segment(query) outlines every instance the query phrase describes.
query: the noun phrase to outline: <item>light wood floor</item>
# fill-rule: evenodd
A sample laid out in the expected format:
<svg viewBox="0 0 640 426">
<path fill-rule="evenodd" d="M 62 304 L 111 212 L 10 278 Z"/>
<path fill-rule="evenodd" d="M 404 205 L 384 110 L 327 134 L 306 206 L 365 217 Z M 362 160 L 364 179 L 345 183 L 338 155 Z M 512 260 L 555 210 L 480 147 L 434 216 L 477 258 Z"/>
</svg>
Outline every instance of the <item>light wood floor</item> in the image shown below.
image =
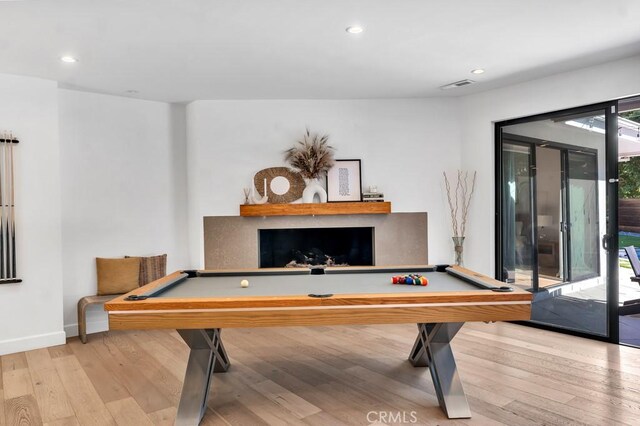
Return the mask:
<svg viewBox="0 0 640 426">
<path fill-rule="evenodd" d="M 313 425 L 371 424 L 383 415 L 404 415 L 406 423 L 433 425 L 475 424 L 479 425 L 588 424 L 593 425 L 640 424 L 640 350 L 597 342 L 511 324 L 466 324 L 454 341 L 454 350 L 473 416 L 470 420 L 448 421 L 439 409 L 428 370 L 411 366 L 406 359 L 415 337 L 416 327 L 412 325 L 250 329 L 223 329 L 223 338 L 233 366 L 227 373 L 216 374 L 204 425 L 308 424 Z M 0 404 L 0 424 L 96 425 L 109 424 L 127 425 L 172 424 L 187 360 L 187 349 L 175 331 L 93 333 L 85 346 L 75 337 L 65 345 L 1 357 Z"/>
</svg>

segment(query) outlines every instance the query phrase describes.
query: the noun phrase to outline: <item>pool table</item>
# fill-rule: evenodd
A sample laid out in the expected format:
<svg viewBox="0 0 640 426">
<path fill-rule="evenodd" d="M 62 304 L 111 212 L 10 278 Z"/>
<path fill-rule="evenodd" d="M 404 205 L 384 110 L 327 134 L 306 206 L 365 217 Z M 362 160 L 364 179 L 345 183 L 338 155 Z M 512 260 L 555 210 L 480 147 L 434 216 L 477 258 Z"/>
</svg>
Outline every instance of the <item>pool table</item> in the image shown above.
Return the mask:
<svg viewBox="0 0 640 426">
<path fill-rule="evenodd" d="M 322 325 L 414 323 L 418 324 L 418 335 L 408 357 L 414 367 L 429 367 L 441 408 L 449 418 L 469 418 L 471 414 L 457 370 L 450 342 L 466 321 L 529 320 L 531 310 L 531 294 L 459 266 L 428 266 L 320 268 L 309 269 L 293 268 L 245 270 L 179 271 L 132 291 L 105 304 L 111 329 L 176 329 L 191 349 L 176 418 L 177 425 L 198 425 L 205 412 L 212 373 L 226 371 L 230 363 L 221 339 L 221 329 L 231 327 L 313 326 Z M 418 273 L 428 279 L 428 286 L 392 284 L 392 276 Z M 248 287 L 241 287 L 241 280 L 248 280 Z"/>
</svg>

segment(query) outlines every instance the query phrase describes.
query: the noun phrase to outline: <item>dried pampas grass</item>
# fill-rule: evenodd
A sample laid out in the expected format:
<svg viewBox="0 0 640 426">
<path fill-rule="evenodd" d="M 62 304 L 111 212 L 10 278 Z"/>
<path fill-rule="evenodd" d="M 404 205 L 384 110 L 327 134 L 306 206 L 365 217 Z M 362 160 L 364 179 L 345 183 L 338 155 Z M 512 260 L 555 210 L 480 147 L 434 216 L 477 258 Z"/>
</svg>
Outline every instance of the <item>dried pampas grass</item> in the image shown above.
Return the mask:
<svg viewBox="0 0 640 426">
<path fill-rule="evenodd" d="M 302 140 L 297 141 L 296 145 L 285 152 L 285 160 L 305 178 L 310 179 L 317 178 L 326 173 L 334 164 L 334 148 L 328 145 L 328 135 L 319 136 L 318 134 L 311 134 L 309 129 L 307 128 Z"/>
</svg>

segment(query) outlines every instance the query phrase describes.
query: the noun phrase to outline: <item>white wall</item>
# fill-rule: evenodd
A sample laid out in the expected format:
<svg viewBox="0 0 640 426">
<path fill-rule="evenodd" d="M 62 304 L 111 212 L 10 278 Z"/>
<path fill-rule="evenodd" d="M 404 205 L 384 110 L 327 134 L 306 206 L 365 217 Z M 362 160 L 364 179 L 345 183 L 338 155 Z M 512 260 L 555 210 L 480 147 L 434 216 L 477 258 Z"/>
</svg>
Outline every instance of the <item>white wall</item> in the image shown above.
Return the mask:
<svg viewBox="0 0 640 426">
<path fill-rule="evenodd" d="M 0 355 L 64 343 L 62 307 L 62 291 L 60 177 L 59 155 L 57 86 L 55 82 L 33 78 L 5 75 L 0 75 L 0 130 L 12 130 L 21 142 L 14 148 L 15 162 L 16 243 L 18 277 L 23 279 L 22 283 L 0 285 Z"/>
<path fill-rule="evenodd" d="M 494 269 L 495 232 L 494 219 L 494 122 L 600 102 L 633 95 L 640 93 L 640 56 L 635 57 L 557 75 L 461 98 L 462 154 L 462 164 L 465 169 L 474 169 L 478 171 L 478 185 L 471 208 L 469 230 L 465 244 L 465 257 L 467 266 L 477 271 L 492 274 Z"/>
<path fill-rule="evenodd" d="M 62 210 L 64 305 L 64 319 L 67 335 L 77 335 L 76 304 L 79 298 L 96 293 L 95 257 L 121 257 L 125 255 L 139 255 L 168 254 L 168 272 L 189 267 L 186 256 L 186 183 L 184 137 L 184 108 L 163 103 L 60 89 L 60 143 L 62 151 Z M 88 314 L 88 333 L 107 329 L 106 315 L 101 308 L 95 307 Z"/>
<path fill-rule="evenodd" d="M 283 152 L 294 144 L 308 126 L 313 131 L 330 134 L 330 144 L 337 149 L 336 158 L 358 158 L 362 160 L 363 189 L 374 183 L 391 203 L 394 212 L 428 211 L 429 216 L 429 261 L 433 263 L 451 262 L 453 257 L 449 217 L 442 188 L 442 170 L 453 171 L 459 167 L 460 147 L 458 100 L 452 99 L 426 99 L 422 100 L 348 100 L 196 101 L 187 106 L 187 116 L 190 259 L 193 266 L 203 266 L 203 216 L 236 215 L 244 198 L 242 188 L 250 185 L 255 173 L 264 168 L 284 165 Z"/>
</svg>

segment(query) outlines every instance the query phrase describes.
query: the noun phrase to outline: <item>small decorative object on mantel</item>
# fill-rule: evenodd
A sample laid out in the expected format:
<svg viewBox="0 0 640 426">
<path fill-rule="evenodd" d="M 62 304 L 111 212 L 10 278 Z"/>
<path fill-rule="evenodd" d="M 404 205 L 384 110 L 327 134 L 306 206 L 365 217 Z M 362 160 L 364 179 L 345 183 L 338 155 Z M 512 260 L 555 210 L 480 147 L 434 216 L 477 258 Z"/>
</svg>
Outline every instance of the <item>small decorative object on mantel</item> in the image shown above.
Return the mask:
<svg viewBox="0 0 640 426">
<path fill-rule="evenodd" d="M 357 159 L 349 160 L 335 160 L 335 165 L 327 172 L 327 189 L 329 202 L 357 202 L 362 201 L 361 174 L 361 160 Z"/>
<path fill-rule="evenodd" d="M 15 224 L 16 220 L 15 216 L 14 165 L 13 153 L 14 145 L 19 143 L 18 139 L 10 132 L 0 133 L 0 250 L 0 284 L 18 283 L 23 281 L 17 277 L 16 247 Z"/>
<path fill-rule="evenodd" d="M 364 192 L 362 195 L 362 201 L 365 202 L 384 202 L 384 193 L 378 192 L 374 193 L 368 192 Z"/>
<path fill-rule="evenodd" d="M 475 170 L 469 183 L 470 172 L 466 171 L 458 170 L 456 186 L 454 194 L 451 193 L 451 188 L 449 180 L 445 172 L 443 173 L 448 202 L 450 209 L 453 233 L 452 239 L 454 244 L 455 252 L 455 261 L 456 265 L 462 265 L 463 261 L 463 245 L 465 237 L 466 225 L 469 209 L 470 202 L 475 188 L 476 176 Z"/>
<path fill-rule="evenodd" d="M 267 195 L 270 203 L 275 204 L 285 204 L 293 202 L 301 198 L 305 187 L 305 182 L 301 175 L 290 168 L 284 167 L 274 167 L 261 170 L 254 175 L 254 185 L 260 196 Z M 266 195 L 264 192 L 265 189 L 263 183 L 266 179 Z"/>
<path fill-rule="evenodd" d="M 259 199 L 255 194 L 255 187 L 252 185 L 249 198 L 252 205 L 253 204 L 258 204 L 258 205 L 267 203 L 268 199 L 267 190 L 267 181 L 266 177 L 263 181 L 263 194 Z"/>
<path fill-rule="evenodd" d="M 297 170 L 304 179 L 306 186 L 302 194 L 302 203 L 313 203 L 316 195 L 321 203 L 327 202 L 327 193 L 320 183 L 319 178 L 324 175 L 334 165 L 334 148 L 328 145 L 328 135 L 319 136 L 318 134 L 311 134 L 310 130 L 307 128 L 302 140 L 300 140 L 291 148 L 285 152 L 285 159 L 293 168 Z"/>
<path fill-rule="evenodd" d="M 369 191 L 367 192 L 363 192 L 362 195 L 362 201 L 365 202 L 384 202 L 384 193 L 378 191 L 378 187 L 375 185 L 370 185 L 369 187 Z"/>
</svg>

